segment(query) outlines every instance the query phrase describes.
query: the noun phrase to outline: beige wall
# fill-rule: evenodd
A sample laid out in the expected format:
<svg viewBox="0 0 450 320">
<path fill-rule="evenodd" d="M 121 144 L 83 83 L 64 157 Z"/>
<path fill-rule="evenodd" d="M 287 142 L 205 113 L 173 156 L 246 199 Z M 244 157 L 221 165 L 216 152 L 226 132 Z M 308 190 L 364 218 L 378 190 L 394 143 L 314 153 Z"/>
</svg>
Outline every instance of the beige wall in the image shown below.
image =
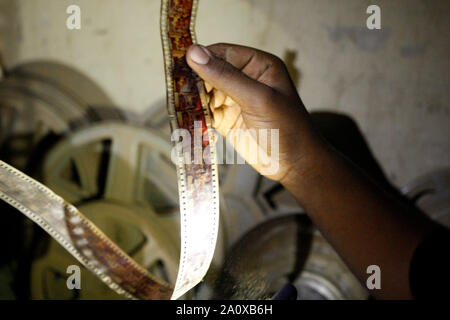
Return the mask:
<svg viewBox="0 0 450 320">
<path fill-rule="evenodd" d="M 202 0 L 200 4 L 197 32 L 199 41 L 206 44 L 224 41 L 254 46 L 284 57 L 289 49 L 297 54 L 292 66 L 299 71 L 298 88 L 305 103 L 310 110 L 334 110 L 348 113 L 356 119 L 367 138 L 374 152 L 391 179 L 398 185 L 402 185 L 417 176 L 434 168 L 450 165 L 449 46 L 448 38 L 450 2 L 438 0 L 338 0 Z M 72 65 L 88 75 L 104 88 L 117 104 L 130 110 L 141 112 L 161 102 L 165 94 L 162 60 L 159 36 L 159 0 L 0 0 L 0 47 L 8 66 L 39 58 L 52 59 Z M 365 27 L 366 7 L 374 2 L 382 7 L 382 31 L 368 31 Z M 82 30 L 70 31 L 65 28 L 66 8 L 69 4 L 78 4 L 82 11 Z"/>
</svg>

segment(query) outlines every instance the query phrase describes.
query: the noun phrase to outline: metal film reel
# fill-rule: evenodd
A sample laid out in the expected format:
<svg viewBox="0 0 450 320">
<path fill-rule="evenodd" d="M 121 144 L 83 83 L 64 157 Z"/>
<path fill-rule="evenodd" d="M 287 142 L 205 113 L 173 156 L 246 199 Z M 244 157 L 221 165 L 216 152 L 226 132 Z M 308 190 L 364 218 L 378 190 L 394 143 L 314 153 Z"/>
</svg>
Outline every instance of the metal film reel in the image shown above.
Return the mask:
<svg viewBox="0 0 450 320">
<path fill-rule="evenodd" d="M 364 299 L 368 297 L 367 291 L 363 288 L 331 247 L 319 233 L 315 231 L 309 219 L 304 215 L 286 215 L 264 222 L 249 232 L 236 243 L 226 261 L 221 278 L 216 289 L 216 297 L 222 299 L 265 299 L 269 298 L 288 282 L 296 286 L 301 300 L 315 299 L 324 300 L 347 299 Z"/>
<path fill-rule="evenodd" d="M 226 208 L 226 213 L 225 221 L 228 232 L 229 240 L 230 245 L 234 244 L 237 240 L 254 227 L 272 218 L 294 213 L 299 213 L 304 211 L 296 202 L 292 195 L 277 182 L 268 179 L 257 173 L 250 165 L 236 164 L 234 165 L 225 165 L 220 167 L 220 172 L 222 176 L 221 194 Z"/>
<path fill-rule="evenodd" d="M 78 208 L 115 242 L 145 268 L 169 282 L 175 282 L 178 266 L 179 244 L 178 236 L 179 232 L 177 211 L 176 207 L 178 199 L 176 173 L 170 160 L 171 144 L 154 131 L 147 128 L 137 127 L 118 122 L 104 122 L 77 131 L 57 144 L 46 156 L 42 168 L 42 179 L 45 184 L 69 201 L 76 203 Z M 32 264 L 32 286 L 33 298 L 53 298 L 61 292 L 67 292 L 66 287 L 48 280 L 66 274 L 67 262 L 71 256 L 52 240 L 48 249 L 44 255 Z M 115 293 L 109 291 L 101 282 L 92 275 L 88 275 L 86 280 L 89 289 L 81 291 L 79 296 L 71 298 L 91 299 L 116 297 Z"/>
<path fill-rule="evenodd" d="M 41 140 L 50 133 L 60 135 L 82 125 L 99 119 L 90 106 L 103 106 L 112 105 L 111 101 L 101 89 L 85 76 L 71 68 L 57 63 L 39 61 L 21 65 L 7 72 L 7 76 L 0 81 L 0 145 L 3 158 L 17 167 L 24 169 L 29 160 L 32 151 Z"/>
<path fill-rule="evenodd" d="M 46 147 L 58 138 L 83 125 L 106 118 L 121 118 L 120 113 L 113 108 L 96 106 L 111 105 L 111 101 L 104 92 L 87 77 L 70 67 L 53 62 L 38 61 L 23 64 L 6 71 L 0 82 L 0 158 L 24 171 L 33 172 L 35 165 L 39 163 L 40 156 L 45 153 Z M 30 221 L 20 216 L 16 217 L 16 213 L 9 208 L 5 210 L 5 222 L 11 230 L 16 230 L 15 234 L 20 234 L 20 239 L 14 249 L 15 255 L 9 263 L 14 274 L 15 294 L 21 298 L 28 298 L 29 294 L 28 274 L 30 250 L 34 245 L 33 231 L 34 227 Z"/>
<path fill-rule="evenodd" d="M 65 93 L 81 105 L 96 106 L 106 106 L 113 105 L 111 100 L 101 87 L 85 75 L 71 67 L 51 61 L 47 61 L 43 61 L 31 62 L 20 65 L 8 72 L 9 76 L 13 75 L 20 78 L 30 78 L 40 80 L 49 83 Z"/>
<path fill-rule="evenodd" d="M 114 122 L 110 121 L 91 126 L 75 133 L 68 137 L 49 152 L 43 165 L 42 177 L 45 184 L 68 201 L 75 204 L 85 200 L 100 196 L 104 198 L 123 202 L 154 206 L 156 202 L 151 200 L 154 196 L 151 191 L 157 192 L 159 197 L 166 197 L 166 203 L 157 206 L 161 212 L 164 208 L 176 208 L 178 199 L 176 173 L 170 159 L 171 147 L 170 142 L 162 137 L 156 131 L 146 128 L 141 128 L 121 122 Z"/>
</svg>

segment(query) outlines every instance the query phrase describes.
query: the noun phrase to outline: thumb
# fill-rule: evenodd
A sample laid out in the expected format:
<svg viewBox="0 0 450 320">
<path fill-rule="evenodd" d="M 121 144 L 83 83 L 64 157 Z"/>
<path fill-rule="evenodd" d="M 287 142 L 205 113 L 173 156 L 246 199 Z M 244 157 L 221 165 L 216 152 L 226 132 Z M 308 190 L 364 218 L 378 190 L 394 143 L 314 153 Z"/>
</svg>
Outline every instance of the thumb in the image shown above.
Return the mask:
<svg viewBox="0 0 450 320">
<path fill-rule="evenodd" d="M 215 88 L 222 91 L 229 96 L 235 101 L 244 109 L 253 106 L 257 106 L 261 104 L 262 100 L 269 97 L 273 90 L 268 86 L 249 77 L 240 70 L 236 68 L 225 60 L 214 56 L 212 52 L 205 47 L 198 45 L 192 45 L 187 52 L 186 58 L 189 65 L 202 79 L 210 84 Z"/>
</svg>

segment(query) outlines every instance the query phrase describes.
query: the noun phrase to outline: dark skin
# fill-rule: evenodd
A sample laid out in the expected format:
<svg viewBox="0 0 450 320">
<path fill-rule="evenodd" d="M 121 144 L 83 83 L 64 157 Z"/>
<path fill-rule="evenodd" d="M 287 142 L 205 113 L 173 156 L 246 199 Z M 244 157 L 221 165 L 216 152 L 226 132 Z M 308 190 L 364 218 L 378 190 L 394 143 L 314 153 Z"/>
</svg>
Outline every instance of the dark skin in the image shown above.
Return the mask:
<svg viewBox="0 0 450 320">
<path fill-rule="evenodd" d="M 279 182 L 292 193 L 324 236 L 333 246 L 364 286 L 369 275 L 366 271 L 369 265 L 378 265 L 381 270 L 381 290 L 372 290 L 371 294 L 380 299 L 412 299 L 409 281 L 410 264 L 415 249 L 432 227 L 430 222 L 410 213 L 408 209 L 380 189 L 362 172 L 325 142 L 316 131 L 282 61 L 276 56 L 251 48 L 228 44 L 216 44 L 208 47 L 192 46 L 187 53 L 187 63 L 205 80 L 209 92 L 214 97 L 210 104 L 214 118 L 214 125 L 222 135 L 227 136 L 230 129 L 279 129 L 279 170 L 266 176 Z M 244 159 L 249 159 L 248 150 L 234 144 Z M 260 163 L 255 163 L 252 167 L 264 174 Z"/>
</svg>

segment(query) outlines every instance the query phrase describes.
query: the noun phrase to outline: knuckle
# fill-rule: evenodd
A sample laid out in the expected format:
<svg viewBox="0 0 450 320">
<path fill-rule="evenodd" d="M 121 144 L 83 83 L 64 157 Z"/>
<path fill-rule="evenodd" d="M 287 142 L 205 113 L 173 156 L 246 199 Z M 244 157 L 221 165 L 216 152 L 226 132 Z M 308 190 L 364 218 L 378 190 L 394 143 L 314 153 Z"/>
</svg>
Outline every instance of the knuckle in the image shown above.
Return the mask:
<svg viewBox="0 0 450 320">
<path fill-rule="evenodd" d="M 225 43 L 215 43 L 215 44 L 208 46 L 208 47 L 215 56 L 219 58 L 226 59 L 226 55 L 228 50 L 229 50 L 230 45 Z"/>
<path fill-rule="evenodd" d="M 285 64 L 283 60 L 277 56 L 272 54 L 270 58 L 272 62 L 274 67 L 278 69 L 284 68 Z"/>
</svg>

